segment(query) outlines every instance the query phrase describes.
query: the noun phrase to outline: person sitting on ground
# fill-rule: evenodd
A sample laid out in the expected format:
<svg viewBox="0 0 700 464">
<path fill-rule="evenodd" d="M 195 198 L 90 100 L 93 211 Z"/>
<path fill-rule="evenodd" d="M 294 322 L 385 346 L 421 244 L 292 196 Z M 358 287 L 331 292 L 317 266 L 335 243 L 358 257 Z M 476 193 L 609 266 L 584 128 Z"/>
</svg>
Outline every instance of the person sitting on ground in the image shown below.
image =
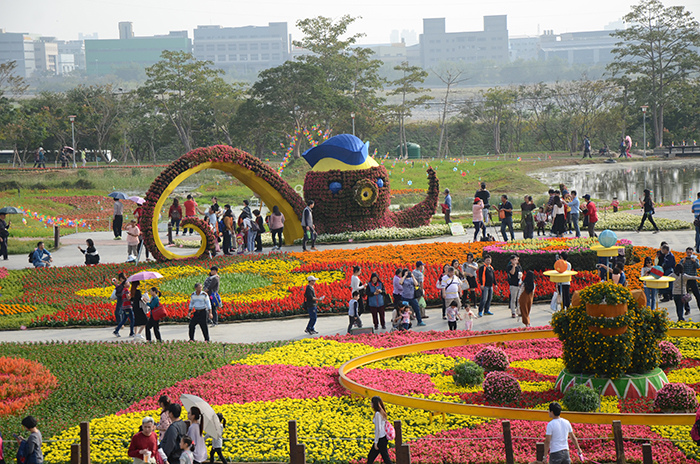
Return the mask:
<svg viewBox="0 0 700 464">
<path fill-rule="evenodd" d="M 84 251 L 79 245 L 78 248 L 85 256 L 85 265 L 94 265 L 99 263 L 100 259 L 99 255 L 94 245 L 94 241 L 91 239 L 87 239 L 86 242 L 87 247 Z"/>
<path fill-rule="evenodd" d="M 32 254 L 32 263 L 35 268 L 46 267 L 50 267 L 52 260 L 51 254 L 44 248 L 44 241 L 39 241 L 37 247 Z"/>
</svg>

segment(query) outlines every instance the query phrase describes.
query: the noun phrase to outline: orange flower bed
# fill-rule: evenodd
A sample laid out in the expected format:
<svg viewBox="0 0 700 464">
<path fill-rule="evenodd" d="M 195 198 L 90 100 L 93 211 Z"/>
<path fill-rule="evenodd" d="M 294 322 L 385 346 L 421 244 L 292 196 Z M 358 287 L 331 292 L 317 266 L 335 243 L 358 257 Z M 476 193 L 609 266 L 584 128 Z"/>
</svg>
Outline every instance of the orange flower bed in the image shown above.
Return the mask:
<svg viewBox="0 0 700 464">
<path fill-rule="evenodd" d="M 38 403 L 51 393 L 53 389 L 57 387 L 58 381 L 42 364 L 20 358 L 0 357 L 0 416 L 15 414 Z"/>
<path fill-rule="evenodd" d="M 453 243 L 439 242 L 435 243 L 400 245 L 381 245 L 355 249 L 327 250 L 311 253 L 290 253 L 290 255 L 307 263 L 323 263 L 331 261 L 366 262 L 405 263 L 412 263 L 419 260 L 431 264 L 448 263 L 454 259 L 465 260 L 467 253 L 473 253 L 476 257 L 480 257 L 485 246 L 491 245 L 495 242 Z"/>
</svg>

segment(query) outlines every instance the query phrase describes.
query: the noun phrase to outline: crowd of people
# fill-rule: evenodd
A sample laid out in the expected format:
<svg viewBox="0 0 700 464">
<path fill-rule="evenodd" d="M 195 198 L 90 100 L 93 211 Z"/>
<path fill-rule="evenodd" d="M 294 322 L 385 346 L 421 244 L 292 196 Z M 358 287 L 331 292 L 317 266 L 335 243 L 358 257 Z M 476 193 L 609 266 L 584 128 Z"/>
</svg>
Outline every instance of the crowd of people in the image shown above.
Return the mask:
<svg viewBox="0 0 700 464">
<path fill-rule="evenodd" d="M 184 205 L 184 215 L 178 199 L 174 199 L 168 213 L 171 228 L 175 231 L 175 235 L 179 236 L 181 219 L 186 218 L 193 218 L 201 214 L 217 238 L 216 251 L 228 255 L 262 252 L 263 248 L 262 239 L 262 234 L 269 230 L 272 237 L 272 251 L 278 251 L 282 249 L 285 218 L 278 205 L 273 205 L 272 210 L 263 218 L 261 211 L 257 209 L 251 210 L 249 200 L 243 200 L 243 208 L 236 218 L 230 204 L 225 204 L 222 210 L 219 205 L 216 197 L 212 197 L 212 205 L 202 211 L 192 195 L 188 195 Z M 303 249 L 307 251 L 307 242 L 311 245 L 310 249 L 315 251 L 316 234 L 313 217 L 314 200 L 309 200 L 302 216 L 302 226 L 304 230 Z M 183 227 L 183 235 L 192 234 L 194 229 Z"/>
<path fill-rule="evenodd" d="M 115 302 L 114 316 L 117 324 L 113 333 L 116 337 L 120 337 L 120 330 L 129 322 L 129 336 L 138 339 L 144 339 L 143 332 L 147 342 L 152 342 L 151 329 L 156 341 L 162 341 L 160 330 L 160 320 L 168 315 L 161 305 L 161 293 L 157 287 L 151 287 L 145 296 L 140 289 L 140 280 L 129 280 L 124 273 L 119 273 L 112 281 L 114 288 L 110 299 Z M 207 277 L 203 282 L 194 284 L 194 291 L 191 295 L 188 308 L 189 322 L 189 340 L 194 342 L 196 329 L 198 325 L 206 342 L 210 340 L 208 327 L 218 325 L 219 321 L 218 312 L 222 305 L 221 297 L 219 293 L 220 281 L 219 270 L 217 266 L 212 266 Z"/>
<path fill-rule="evenodd" d="M 596 237 L 595 228 L 598 218 L 598 209 L 595 203 L 588 194 L 583 196 L 585 203 L 581 203 L 576 190 L 569 190 L 564 184 L 560 184 L 558 189 L 548 189 L 549 199 L 540 206 L 535 204 L 531 195 L 525 195 L 520 205 L 521 221 L 521 228 L 524 239 L 532 239 L 536 228 L 538 236 L 546 234 L 546 225 L 551 223 L 551 234 L 558 237 L 571 233 L 577 237 L 581 237 L 580 219 L 583 215 L 583 226 L 587 231 L 590 237 Z M 492 208 L 491 201 L 491 195 L 483 181 L 475 193 L 472 205 L 472 218 L 474 229 L 473 241 L 477 241 L 480 231 L 482 235 L 481 240 L 496 240 L 493 236 L 487 233 L 487 226 L 494 221 L 490 213 L 492 209 L 497 212 L 500 223 L 500 238 L 504 241 L 515 240 L 513 221 L 514 206 L 507 194 L 501 194 L 499 203 Z M 649 199 L 652 209 L 654 203 Z"/>
</svg>

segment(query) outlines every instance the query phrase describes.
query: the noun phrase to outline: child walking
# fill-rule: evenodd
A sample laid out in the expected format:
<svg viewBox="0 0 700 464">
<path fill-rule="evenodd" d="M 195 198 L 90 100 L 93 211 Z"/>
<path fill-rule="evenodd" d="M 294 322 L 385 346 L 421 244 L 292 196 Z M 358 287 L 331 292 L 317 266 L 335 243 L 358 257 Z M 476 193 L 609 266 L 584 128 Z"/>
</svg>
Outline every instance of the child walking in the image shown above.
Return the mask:
<svg viewBox="0 0 700 464">
<path fill-rule="evenodd" d="M 180 456 L 180 464 L 194 464 L 194 459 L 193 452 L 191 451 L 192 443 L 192 438 L 186 435 L 181 437 L 180 444 L 180 448 L 182 452 Z"/>
<path fill-rule="evenodd" d="M 353 326 L 362 327 L 362 324 L 359 315 L 359 299 L 360 293 L 356 290 L 352 292 L 352 297 L 348 304 L 348 309 L 349 323 L 348 327 L 347 332 L 350 333 Z"/>
<path fill-rule="evenodd" d="M 383 402 L 379 396 L 374 396 L 371 400 L 372 408 L 374 412 L 373 420 L 374 428 L 374 442 L 367 459 L 367 464 L 373 464 L 377 456 L 381 453 L 382 459 L 384 464 L 391 464 L 391 462 L 387 448 L 388 444 L 386 425 L 388 418 Z"/>
<path fill-rule="evenodd" d="M 214 464 L 214 458 L 217 453 L 220 460 L 223 464 L 227 464 L 227 461 L 224 457 L 222 453 L 223 437 L 217 437 L 212 439 L 212 448 L 210 454 L 210 464 Z M 226 424 L 226 420 L 221 412 L 216 414 L 222 427 L 222 431 Z"/>
<path fill-rule="evenodd" d="M 450 305 L 446 310 L 446 315 L 448 323 L 448 327 L 451 332 L 457 329 L 457 320 L 462 320 L 459 314 L 459 310 L 458 305 L 456 301 L 452 301 Z"/>
<path fill-rule="evenodd" d="M 544 207 L 540 207 L 537 214 L 535 218 L 537 226 L 537 235 L 540 236 L 540 232 L 542 235 L 546 235 L 545 228 L 547 220 L 547 216 L 544 211 Z"/>
</svg>

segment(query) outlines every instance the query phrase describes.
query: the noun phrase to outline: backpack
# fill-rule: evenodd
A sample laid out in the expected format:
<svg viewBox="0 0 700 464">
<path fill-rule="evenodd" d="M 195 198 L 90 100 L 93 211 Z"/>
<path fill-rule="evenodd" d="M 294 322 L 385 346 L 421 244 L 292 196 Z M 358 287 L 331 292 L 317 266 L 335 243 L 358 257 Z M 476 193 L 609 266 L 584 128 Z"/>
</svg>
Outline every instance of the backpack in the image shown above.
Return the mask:
<svg viewBox="0 0 700 464">
<path fill-rule="evenodd" d="M 386 421 L 385 422 L 385 430 L 386 436 L 388 440 L 394 440 L 395 438 L 395 430 L 392 424 L 388 420 Z"/>
<path fill-rule="evenodd" d="M 698 446 L 700 446 L 700 420 L 696 420 L 696 421 L 692 428 L 691 427 L 690 435 L 692 439 L 696 444 Z"/>
<path fill-rule="evenodd" d="M 251 220 L 251 225 L 250 230 L 254 232 L 260 232 L 260 228 L 256 220 Z"/>
<path fill-rule="evenodd" d="M 36 250 L 31 252 L 28 255 L 28 262 L 31 264 L 33 264 L 33 256 Z"/>
</svg>

